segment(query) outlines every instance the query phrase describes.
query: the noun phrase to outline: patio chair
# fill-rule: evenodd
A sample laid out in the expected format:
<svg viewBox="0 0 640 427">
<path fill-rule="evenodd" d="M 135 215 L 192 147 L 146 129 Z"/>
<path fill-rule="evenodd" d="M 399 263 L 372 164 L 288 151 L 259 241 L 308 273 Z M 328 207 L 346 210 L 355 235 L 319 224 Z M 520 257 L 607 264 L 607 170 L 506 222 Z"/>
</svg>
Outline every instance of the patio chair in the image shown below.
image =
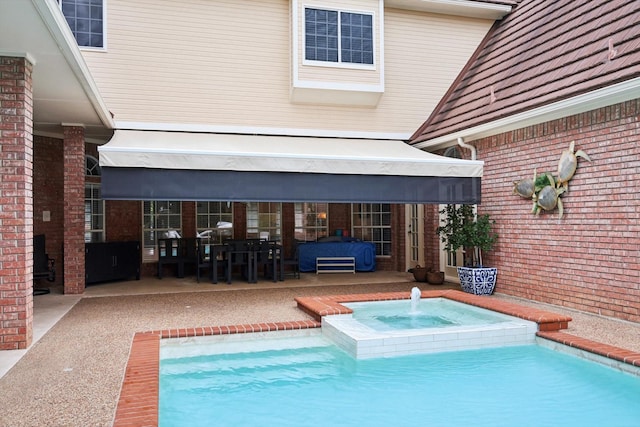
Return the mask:
<svg viewBox="0 0 640 427">
<path fill-rule="evenodd" d="M 254 254 L 254 246 L 257 240 L 255 239 L 249 239 L 247 240 L 228 240 L 224 242 L 228 245 L 227 256 L 227 283 L 231 283 L 234 270 L 235 267 L 239 267 L 242 277 L 252 283 L 255 279 L 253 275 L 255 263 L 253 258 Z"/>
<path fill-rule="evenodd" d="M 210 258 L 212 256 L 208 251 L 209 246 L 206 244 L 209 240 L 204 241 L 200 238 L 196 238 L 196 251 L 195 260 L 196 275 L 197 281 L 199 284 L 202 273 L 202 270 L 209 270 L 209 277 L 210 281 L 213 280 L 213 273 L 212 269 L 213 267 Z"/>
<path fill-rule="evenodd" d="M 46 242 L 44 233 L 33 237 L 33 280 L 45 279 L 50 282 L 55 282 L 55 260 L 49 257 L 46 251 Z M 33 287 L 33 295 L 42 295 L 50 292 L 49 288 L 37 288 Z"/>
<path fill-rule="evenodd" d="M 164 265 L 176 265 L 176 277 L 183 278 L 184 276 L 185 265 L 198 263 L 196 240 L 198 238 L 164 238 L 158 240 L 158 278 L 162 280 Z"/>
<path fill-rule="evenodd" d="M 284 268 L 284 274 L 292 274 L 295 278 L 300 279 L 299 258 L 299 253 L 298 246 L 300 242 L 294 239 L 293 243 L 292 256 L 288 258 L 283 259 L 282 261 Z M 287 272 L 287 266 L 290 266 L 290 272 Z"/>
<path fill-rule="evenodd" d="M 278 273 L 277 269 L 279 252 L 281 252 L 281 246 L 276 243 L 277 242 L 264 240 L 260 242 L 258 251 L 256 251 L 256 269 L 258 270 L 262 269 L 263 275 L 266 278 L 271 278 L 275 283 L 278 279 Z"/>
</svg>

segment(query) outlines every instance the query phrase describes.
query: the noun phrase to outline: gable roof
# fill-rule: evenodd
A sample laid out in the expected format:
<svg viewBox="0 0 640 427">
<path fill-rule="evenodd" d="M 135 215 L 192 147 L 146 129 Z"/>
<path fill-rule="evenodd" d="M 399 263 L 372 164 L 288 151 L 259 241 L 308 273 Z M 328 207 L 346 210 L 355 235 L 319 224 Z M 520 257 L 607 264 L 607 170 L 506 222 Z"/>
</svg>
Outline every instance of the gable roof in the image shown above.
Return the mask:
<svg viewBox="0 0 640 427">
<path fill-rule="evenodd" d="M 556 118 L 617 102 L 640 97 L 640 3 L 636 0 L 617 0 L 578 2 L 569 0 L 548 1 L 544 0 L 522 0 L 512 13 L 495 25 L 439 104 L 424 124 L 411 136 L 411 143 L 421 148 L 443 146 L 448 142 L 462 136 L 476 138 L 516 128 L 552 119 L 549 112 L 555 112 Z M 598 105 L 594 97 L 602 96 L 602 105 Z M 578 107 L 572 100 L 584 100 Z"/>
</svg>

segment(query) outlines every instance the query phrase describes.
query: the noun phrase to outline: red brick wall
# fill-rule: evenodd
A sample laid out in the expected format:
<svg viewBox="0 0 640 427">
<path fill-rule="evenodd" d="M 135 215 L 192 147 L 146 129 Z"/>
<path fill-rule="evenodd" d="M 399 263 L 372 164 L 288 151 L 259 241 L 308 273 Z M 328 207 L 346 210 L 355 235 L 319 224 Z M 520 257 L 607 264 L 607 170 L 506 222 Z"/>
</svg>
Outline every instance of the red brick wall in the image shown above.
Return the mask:
<svg viewBox="0 0 640 427">
<path fill-rule="evenodd" d="M 63 251 L 64 203 L 63 184 L 64 168 L 62 150 L 63 140 L 38 136 L 34 136 L 33 163 L 34 167 L 33 186 L 33 229 L 34 235 L 45 234 L 46 240 L 46 250 L 49 256 L 54 259 L 56 271 L 56 284 L 61 284 L 63 279 Z M 40 283 L 37 283 L 37 287 L 47 287 L 51 284 L 44 279 L 40 279 Z M 49 221 L 44 221 L 43 212 L 49 212 Z"/>
<path fill-rule="evenodd" d="M 640 170 L 640 99 L 628 102 L 525 128 L 473 142 L 478 150 L 478 159 L 485 161 L 480 213 L 490 213 L 497 221 L 497 230 L 500 236 L 496 250 L 485 257 L 485 264 L 498 266 L 499 272 L 496 291 L 640 323 L 640 198 L 635 187 Z M 568 148 L 573 140 L 577 149 L 583 150 L 591 157 L 592 163 L 580 158 L 577 172 L 569 184 L 569 192 L 563 195 L 564 217 L 560 220 L 556 211 L 535 216 L 530 213 L 533 202 L 512 194 L 513 182 L 533 175 L 534 167 L 539 174 L 546 171 L 555 172 L 562 151 Z"/>
<path fill-rule="evenodd" d="M 32 186 L 33 166 L 32 114 L 33 110 L 32 97 L 32 65 L 24 58 L 0 57 L 0 350 L 26 349 L 32 342 L 33 334 L 32 256 L 33 198 Z"/>
<path fill-rule="evenodd" d="M 439 212 L 438 214 L 439 205 L 425 205 L 424 222 L 424 230 L 425 236 L 424 240 L 425 244 L 425 267 L 431 268 L 435 271 L 440 271 L 440 243 L 435 233 L 436 228 L 439 226 Z"/>
<path fill-rule="evenodd" d="M 141 223 L 142 223 L 142 201 L 130 201 L 108 200 L 105 203 L 105 229 L 106 233 L 105 240 L 108 241 L 131 241 L 129 240 L 141 241 L 142 237 Z"/>
</svg>

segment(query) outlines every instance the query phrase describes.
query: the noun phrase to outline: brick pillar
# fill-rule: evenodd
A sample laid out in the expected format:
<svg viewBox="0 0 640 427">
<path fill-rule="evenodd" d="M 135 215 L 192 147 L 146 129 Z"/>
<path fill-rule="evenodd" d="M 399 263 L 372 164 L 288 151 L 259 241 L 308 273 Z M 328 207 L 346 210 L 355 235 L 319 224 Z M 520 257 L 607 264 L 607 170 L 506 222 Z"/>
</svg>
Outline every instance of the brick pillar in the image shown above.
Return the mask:
<svg viewBox="0 0 640 427">
<path fill-rule="evenodd" d="M 85 284 L 84 210 L 85 159 L 84 127 L 79 126 L 64 126 L 64 133 L 64 239 L 64 294 L 80 294 L 84 292 Z"/>
<path fill-rule="evenodd" d="M 33 145 L 32 130 L 33 126 L 32 77 L 32 65 L 26 58 L 10 57 L 0 57 L 0 350 L 26 349 L 31 345 L 33 337 L 33 281 L 32 277 L 33 261 L 33 194 L 32 189 L 33 167 Z"/>
</svg>

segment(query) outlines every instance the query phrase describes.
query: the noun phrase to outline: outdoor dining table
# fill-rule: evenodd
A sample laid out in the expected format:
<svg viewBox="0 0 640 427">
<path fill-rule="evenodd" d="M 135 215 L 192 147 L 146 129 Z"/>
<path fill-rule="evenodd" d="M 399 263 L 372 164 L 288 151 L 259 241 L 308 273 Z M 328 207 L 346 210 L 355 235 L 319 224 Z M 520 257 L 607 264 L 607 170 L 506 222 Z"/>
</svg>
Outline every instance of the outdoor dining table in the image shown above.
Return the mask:
<svg viewBox="0 0 640 427">
<path fill-rule="evenodd" d="M 210 245 L 209 254 L 211 273 L 211 279 L 214 284 L 218 284 L 218 263 L 223 263 L 226 267 L 226 283 L 232 284 L 232 274 L 234 266 L 239 265 L 246 270 L 247 281 L 250 283 L 257 283 L 258 277 L 258 264 L 265 265 L 270 265 L 272 274 L 273 281 L 284 280 L 284 267 L 282 262 L 279 262 L 282 255 L 282 246 L 272 241 L 261 241 L 257 239 L 249 239 L 245 240 L 238 240 L 228 241 L 222 244 Z"/>
</svg>

